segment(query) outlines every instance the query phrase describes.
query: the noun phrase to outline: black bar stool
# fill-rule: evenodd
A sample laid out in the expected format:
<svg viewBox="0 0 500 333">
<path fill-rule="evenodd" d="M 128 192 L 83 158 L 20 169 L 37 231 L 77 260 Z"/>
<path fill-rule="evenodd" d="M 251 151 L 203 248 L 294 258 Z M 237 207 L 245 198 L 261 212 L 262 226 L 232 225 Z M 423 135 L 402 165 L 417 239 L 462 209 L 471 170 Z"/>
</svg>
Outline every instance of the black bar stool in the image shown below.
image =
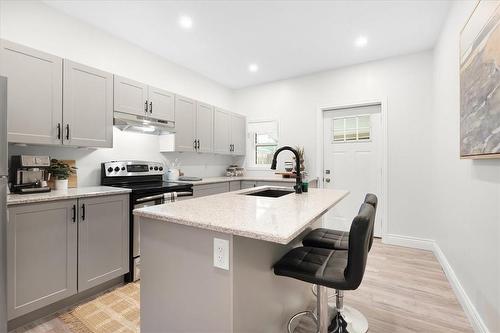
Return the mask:
<svg viewBox="0 0 500 333">
<path fill-rule="evenodd" d="M 349 232 L 323 228 L 318 228 L 313 230 L 306 235 L 302 241 L 303 246 L 324 248 L 328 249 L 337 250 L 348 250 Z M 373 206 L 375 210 L 373 217 L 372 226 L 370 232 L 370 239 L 369 250 L 371 250 L 373 239 L 374 223 L 378 200 L 375 194 L 367 193 L 364 202 Z"/>
<path fill-rule="evenodd" d="M 317 332 L 322 333 L 334 332 L 341 333 L 350 332 L 348 333 L 366 332 L 367 328 L 353 326 L 352 316 L 362 315 L 358 312 L 349 315 L 349 320 L 345 319 L 346 314 L 343 305 L 343 290 L 357 290 L 362 280 L 366 265 L 370 240 L 370 222 L 375 213 L 375 209 L 372 205 L 364 203 L 352 223 L 349 234 L 348 251 L 342 251 L 311 247 L 300 247 L 292 249 L 274 265 L 274 274 L 289 277 L 314 284 L 317 288 L 317 308 L 315 313 L 311 311 L 303 311 L 293 316 L 288 323 L 288 332 L 291 333 L 292 321 L 303 315 L 310 315 L 314 320 L 317 326 Z M 331 322 L 328 313 L 328 305 L 327 288 L 334 288 L 337 292 L 337 312 Z"/>
</svg>

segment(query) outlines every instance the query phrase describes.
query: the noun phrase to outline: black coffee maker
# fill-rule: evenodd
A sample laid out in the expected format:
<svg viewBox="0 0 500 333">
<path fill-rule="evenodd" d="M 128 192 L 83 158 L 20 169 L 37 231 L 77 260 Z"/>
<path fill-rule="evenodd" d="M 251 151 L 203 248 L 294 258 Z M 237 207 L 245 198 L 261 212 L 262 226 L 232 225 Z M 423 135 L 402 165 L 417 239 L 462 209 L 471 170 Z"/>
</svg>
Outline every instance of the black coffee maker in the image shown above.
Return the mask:
<svg viewBox="0 0 500 333">
<path fill-rule="evenodd" d="M 47 186 L 47 183 L 49 175 L 48 169 L 50 166 L 50 156 L 21 155 L 11 157 L 10 178 L 12 183 L 11 188 L 11 192 L 21 194 L 39 193 L 46 192 L 50 192 L 51 188 Z"/>
</svg>

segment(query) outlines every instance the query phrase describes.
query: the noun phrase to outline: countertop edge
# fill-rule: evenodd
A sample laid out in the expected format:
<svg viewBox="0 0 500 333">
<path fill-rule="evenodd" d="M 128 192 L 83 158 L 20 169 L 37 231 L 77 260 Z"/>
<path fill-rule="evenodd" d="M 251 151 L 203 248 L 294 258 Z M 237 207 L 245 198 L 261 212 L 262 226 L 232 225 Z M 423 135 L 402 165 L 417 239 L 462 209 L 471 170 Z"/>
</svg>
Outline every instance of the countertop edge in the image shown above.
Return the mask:
<svg viewBox="0 0 500 333">
<path fill-rule="evenodd" d="M 131 193 L 131 189 L 110 187 L 110 190 L 97 191 L 93 191 L 86 193 L 79 193 L 63 194 L 56 196 L 50 196 L 51 192 L 43 193 L 39 193 L 40 197 L 32 197 L 33 194 L 20 195 L 14 199 L 9 199 L 7 195 L 7 207 L 11 206 L 27 204 L 66 200 L 82 198 L 89 197 L 95 197 L 112 195 L 127 194 Z M 25 197 L 30 195 L 31 197 Z"/>
<path fill-rule="evenodd" d="M 176 182 L 192 184 L 194 186 L 206 185 L 210 184 L 223 183 L 233 181 L 251 181 L 272 182 L 295 183 L 295 178 L 285 178 L 275 177 L 277 178 L 269 177 L 249 176 L 227 177 L 222 176 L 220 177 L 207 177 L 200 181 L 174 181 Z M 309 180 L 317 180 L 317 177 L 313 177 Z"/>
</svg>

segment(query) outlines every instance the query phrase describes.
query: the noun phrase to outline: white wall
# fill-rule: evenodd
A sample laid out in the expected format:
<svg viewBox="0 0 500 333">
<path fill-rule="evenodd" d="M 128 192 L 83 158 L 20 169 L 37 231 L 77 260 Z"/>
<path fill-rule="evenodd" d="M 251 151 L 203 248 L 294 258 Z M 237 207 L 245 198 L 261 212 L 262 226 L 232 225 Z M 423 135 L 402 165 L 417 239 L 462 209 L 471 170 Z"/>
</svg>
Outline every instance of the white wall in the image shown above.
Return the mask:
<svg viewBox="0 0 500 333">
<path fill-rule="evenodd" d="M 167 61 L 134 45 L 68 16 L 38 1 L 2 1 L 0 3 L 0 37 L 9 40 L 110 72 L 140 81 L 221 107 L 232 110 L 232 91 L 196 73 Z M 200 176 L 219 176 L 232 161 L 231 157 L 195 154 L 159 154 L 158 136 L 124 133 L 114 129 L 114 148 L 98 150 L 79 150 L 55 147 L 18 147 L 10 145 L 8 154 L 31 153 L 48 154 L 58 158 L 77 159 L 79 185 L 93 185 L 99 183 L 98 173 L 100 162 L 118 159 L 138 159 L 155 160 L 180 158 L 185 174 Z"/>
<path fill-rule="evenodd" d="M 490 332 L 500 332 L 500 160 L 459 160 L 459 116 L 460 108 L 459 85 L 459 33 L 471 12 L 475 2 L 462 1 L 454 4 L 434 52 L 434 98 L 432 166 L 433 174 L 432 213 L 428 216 L 434 223 L 433 237 L 445 255 L 465 291 Z"/>
<path fill-rule="evenodd" d="M 306 153 L 306 168 L 313 174 L 316 169 L 316 118 L 319 106 L 353 104 L 366 100 L 386 99 L 388 109 L 388 203 L 388 220 L 387 229 L 389 233 L 426 238 L 430 237 L 432 224 L 427 215 L 427 192 L 431 184 L 429 172 L 430 139 L 428 133 L 431 114 L 432 55 L 431 51 L 379 61 L 277 82 L 240 90 L 235 93 L 235 111 L 247 115 L 249 120 L 274 118 L 279 120 L 280 128 L 280 145 L 304 145 Z"/>
</svg>

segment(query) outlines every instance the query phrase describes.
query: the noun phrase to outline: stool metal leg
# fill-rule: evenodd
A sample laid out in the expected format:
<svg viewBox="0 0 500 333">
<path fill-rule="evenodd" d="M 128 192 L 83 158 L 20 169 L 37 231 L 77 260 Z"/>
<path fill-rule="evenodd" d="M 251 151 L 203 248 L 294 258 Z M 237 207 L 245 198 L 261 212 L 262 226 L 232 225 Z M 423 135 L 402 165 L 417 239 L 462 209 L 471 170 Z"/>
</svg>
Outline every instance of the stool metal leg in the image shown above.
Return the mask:
<svg viewBox="0 0 500 333">
<path fill-rule="evenodd" d="M 317 306 L 318 328 L 318 333 L 328 333 L 328 327 L 330 323 L 329 313 L 328 308 L 328 300 L 327 287 L 317 285 Z"/>
</svg>

